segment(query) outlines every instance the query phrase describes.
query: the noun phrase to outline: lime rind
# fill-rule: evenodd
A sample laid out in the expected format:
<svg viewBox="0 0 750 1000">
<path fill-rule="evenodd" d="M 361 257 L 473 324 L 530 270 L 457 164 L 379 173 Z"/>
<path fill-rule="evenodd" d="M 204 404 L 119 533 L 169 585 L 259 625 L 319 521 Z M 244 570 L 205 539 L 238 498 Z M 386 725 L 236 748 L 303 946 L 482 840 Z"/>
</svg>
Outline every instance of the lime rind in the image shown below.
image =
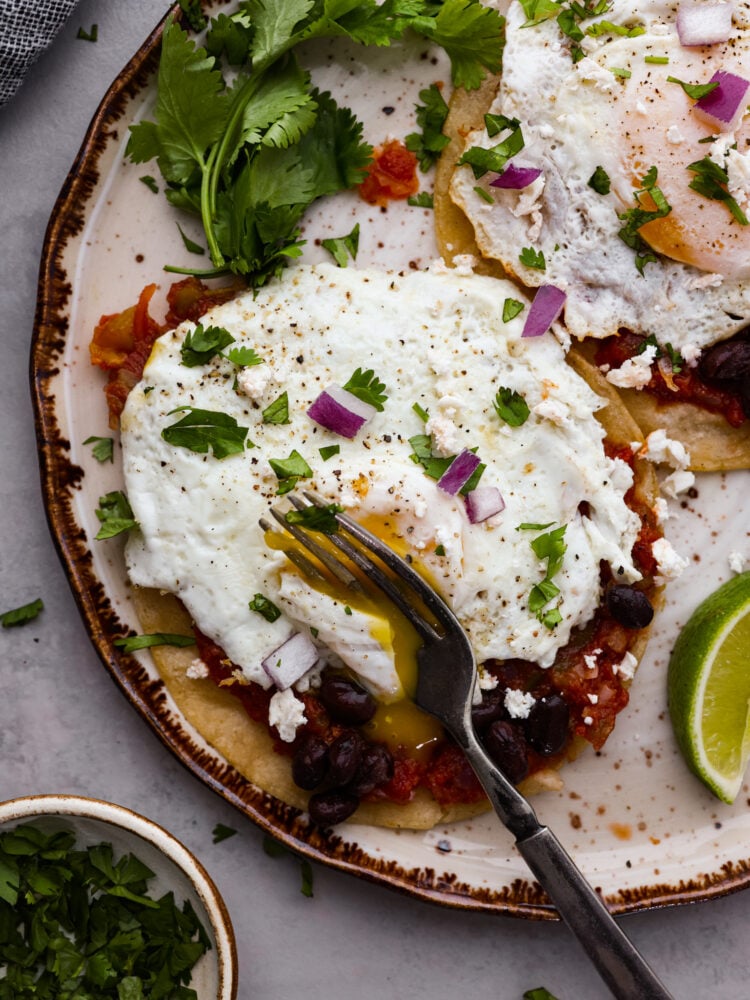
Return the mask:
<svg viewBox="0 0 750 1000">
<path fill-rule="evenodd" d="M 692 615 L 679 635 L 670 659 L 668 676 L 669 708 L 677 743 L 689 767 L 720 800 L 731 804 L 739 793 L 750 754 L 750 667 L 744 669 L 750 658 L 750 573 L 743 573 L 730 580 L 702 602 Z"/>
</svg>

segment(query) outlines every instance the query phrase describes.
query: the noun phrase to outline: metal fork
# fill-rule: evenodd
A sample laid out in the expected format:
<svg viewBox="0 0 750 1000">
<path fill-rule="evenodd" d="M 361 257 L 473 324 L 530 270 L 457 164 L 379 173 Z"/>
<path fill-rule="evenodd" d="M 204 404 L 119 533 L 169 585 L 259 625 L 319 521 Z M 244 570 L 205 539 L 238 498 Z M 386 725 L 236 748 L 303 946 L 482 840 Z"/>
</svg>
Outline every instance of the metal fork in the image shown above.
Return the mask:
<svg viewBox="0 0 750 1000">
<path fill-rule="evenodd" d="M 335 513 L 338 530 L 326 539 L 360 569 L 401 611 L 423 640 L 417 655 L 418 673 L 415 703 L 440 721 L 466 755 L 499 818 L 515 838 L 517 848 L 613 994 L 618 1000 L 670 1000 L 671 996 L 614 919 L 597 892 L 589 884 L 553 833 L 540 823 L 531 805 L 493 762 L 476 737 L 471 720 L 472 701 L 477 672 L 475 658 L 466 634 L 450 608 L 407 562 L 346 514 Z M 328 546 L 321 545 L 298 525 L 290 525 L 283 510 L 276 506 L 271 512 L 277 522 L 346 586 L 359 586 L 355 576 Z M 328 503 L 315 494 L 304 490 L 302 497 L 291 493 L 286 497 L 298 511 L 311 506 L 328 507 Z M 302 568 L 307 572 L 317 573 L 312 563 L 302 556 Z M 390 572 L 386 572 L 363 549 L 375 555 Z M 431 622 L 414 604 L 418 603 L 435 621 Z M 272 524 L 262 519 L 261 526 L 267 531 Z"/>
</svg>

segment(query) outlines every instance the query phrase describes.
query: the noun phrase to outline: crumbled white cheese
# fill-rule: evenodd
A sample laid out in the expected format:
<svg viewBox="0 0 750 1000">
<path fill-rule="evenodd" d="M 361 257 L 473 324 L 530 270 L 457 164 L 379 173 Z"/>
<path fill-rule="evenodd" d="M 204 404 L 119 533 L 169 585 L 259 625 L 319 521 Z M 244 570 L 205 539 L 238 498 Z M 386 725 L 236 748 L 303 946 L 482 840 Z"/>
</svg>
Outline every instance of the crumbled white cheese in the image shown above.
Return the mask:
<svg viewBox="0 0 750 1000">
<path fill-rule="evenodd" d="M 456 273 L 461 276 L 468 276 L 472 275 L 478 259 L 472 254 L 458 254 L 453 259 L 453 267 Z"/>
<path fill-rule="evenodd" d="M 744 572 L 747 561 L 746 557 L 740 552 L 732 551 L 729 556 L 729 565 L 732 572 L 739 574 Z"/>
<path fill-rule="evenodd" d="M 667 129 L 666 136 L 667 142 L 673 145 L 678 145 L 684 142 L 685 138 L 681 132 L 678 126 L 673 124 Z"/>
<path fill-rule="evenodd" d="M 587 715 L 583 717 L 583 721 L 586 726 L 590 726 L 593 725 L 594 720 L 592 716 L 588 715 Z"/>
<path fill-rule="evenodd" d="M 576 68 L 578 75 L 582 81 L 593 83 L 596 89 L 606 93 L 612 92 L 617 85 L 617 81 L 612 72 L 601 65 L 589 56 L 586 56 L 576 64 Z"/>
<path fill-rule="evenodd" d="M 595 650 L 592 654 L 588 655 L 584 655 L 584 662 L 587 669 L 591 671 L 597 671 L 598 669 L 597 654 L 602 650 Z"/>
<path fill-rule="evenodd" d="M 237 374 L 237 387 L 240 392 L 254 401 L 261 400 L 270 382 L 274 380 L 274 375 L 269 365 L 262 364 L 244 368 Z"/>
<path fill-rule="evenodd" d="M 596 705 L 599 699 L 598 695 L 593 693 L 587 693 L 587 697 L 591 704 Z"/>
<path fill-rule="evenodd" d="M 693 278 L 687 283 L 690 290 L 700 290 L 708 288 L 718 288 L 723 284 L 724 278 L 722 274 L 709 272 Z"/>
<path fill-rule="evenodd" d="M 199 658 L 194 658 L 186 670 L 186 676 L 190 679 L 203 679 L 209 677 L 209 668 L 203 660 Z"/>
<path fill-rule="evenodd" d="M 700 347 L 692 343 L 687 343 L 681 347 L 680 352 L 681 356 L 689 368 L 695 368 L 702 352 Z"/>
<path fill-rule="evenodd" d="M 645 457 L 658 464 L 666 464 L 675 469 L 684 469 L 689 465 L 690 459 L 689 453 L 681 442 L 668 437 L 664 429 L 657 429 L 647 436 L 642 454 Z"/>
<path fill-rule="evenodd" d="M 305 707 L 303 702 L 296 697 L 292 689 L 288 688 L 283 691 L 277 691 L 271 698 L 269 704 L 269 713 L 268 717 L 270 725 L 276 727 L 282 741 L 290 743 L 294 741 L 298 727 L 307 721 L 304 712 Z"/>
<path fill-rule="evenodd" d="M 563 427 L 571 423 L 567 406 L 563 403 L 550 397 L 548 397 L 532 408 L 532 412 L 538 417 L 549 420 L 558 426 Z"/>
<path fill-rule="evenodd" d="M 620 676 L 623 680 L 628 681 L 633 679 L 638 663 L 638 661 L 632 653 L 626 652 L 619 664 L 614 664 L 613 669 L 614 673 Z"/>
<path fill-rule="evenodd" d="M 531 710 L 536 701 L 535 697 L 531 694 L 518 690 L 508 688 L 504 697 L 504 705 L 511 718 L 519 719 L 528 718 Z"/>
<path fill-rule="evenodd" d="M 750 160 L 746 154 L 742 154 L 738 150 L 733 149 L 728 152 L 727 163 L 728 189 L 729 193 L 741 207 L 745 207 L 750 200 Z"/>
<path fill-rule="evenodd" d="M 458 440 L 458 429 L 452 420 L 444 416 L 434 415 L 428 420 L 425 426 L 425 432 L 432 437 L 433 450 L 439 455 L 444 457 L 456 454 L 459 449 Z"/>
<path fill-rule="evenodd" d="M 657 347 L 649 344 L 643 352 L 626 360 L 620 368 L 609 370 L 606 375 L 607 381 L 620 388 L 634 388 L 639 389 L 647 385 L 651 377 L 651 366 L 657 354 Z"/>
<path fill-rule="evenodd" d="M 661 537 L 652 543 L 652 553 L 657 563 L 659 575 L 665 579 L 676 579 L 690 563 L 687 559 L 679 555 L 668 540 Z"/>
<path fill-rule="evenodd" d="M 695 479 L 695 475 L 691 472 L 687 470 L 677 470 L 662 480 L 661 484 L 661 488 L 664 493 L 671 498 L 676 499 L 678 495 L 687 491 L 694 485 Z"/>
<path fill-rule="evenodd" d="M 662 497 L 658 497 L 655 502 L 652 508 L 658 524 L 663 524 L 670 516 L 669 508 L 666 500 Z"/>
<path fill-rule="evenodd" d="M 499 678 L 495 675 L 479 666 L 478 671 L 478 686 L 481 691 L 494 690 L 499 685 Z"/>
<path fill-rule="evenodd" d="M 519 192 L 515 205 L 509 206 L 512 214 L 516 217 L 520 218 L 528 215 L 532 215 L 532 224 L 536 224 L 533 215 L 540 210 L 540 202 L 546 183 L 544 175 L 542 174 L 536 178 L 533 182 Z"/>
</svg>

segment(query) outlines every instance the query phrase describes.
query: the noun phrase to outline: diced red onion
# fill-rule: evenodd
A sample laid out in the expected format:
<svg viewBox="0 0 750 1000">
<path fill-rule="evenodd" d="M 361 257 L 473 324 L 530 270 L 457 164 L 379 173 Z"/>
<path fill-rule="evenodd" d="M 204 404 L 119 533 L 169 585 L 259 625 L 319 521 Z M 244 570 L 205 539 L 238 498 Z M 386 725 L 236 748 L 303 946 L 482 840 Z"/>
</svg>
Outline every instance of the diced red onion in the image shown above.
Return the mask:
<svg viewBox="0 0 750 1000">
<path fill-rule="evenodd" d="M 514 190 L 520 190 L 527 187 L 531 184 L 542 174 L 542 170 L 537 168 L 517 166 L 511 163 L 505 169 L 497 178 L 490 182 L 490 186 L 501 189 Z"/>
<path fill-rule="evenodd" d="M 468 517 L 471 523 L 480 523 L 501 512 L 505 509 L 505 502 L 498 487 L 486 486 L 488 487 L 478 487 L 467 494 L 465 499 Z"/>
<path fill-rule="evenodd" d="M 369 421 L 377 411 L 375 407 L 367 403 L 348 391 L 338 386 L 330 386 L 324 390 L 307 411 L 308 416 L 317 423 L 329 430 L 346 438 L 353 438 L 364 424 Z"/>
<path fill-rule="evenodd" d="M 547 332 L 552 324 L 559 316 L 566 302 L 567 294 L 555 286 L 549 285 L 541 285 L 538 290 L 527 314 L 522 334 L 523 338 L 540 336 Z"/>
<path fill-rule="evenodd" d="M 726 41 L 730 38 L 732 31 L 732 19 L 734 8 L 733 3 L 723 3 L 689 2 L 681 4 L 676 21 L 676 27 L 680 43 L 685 47 L 710 45 Z"/>
<path fill-rule="evenodd" d="M 710 93 L 699 99 L 693 107 L 693 111 L 709 124 L 724 132 L 735 130 L 744 113 L 746 93 L 750 85 L 750 81 L 729 72 L 718 71 L 711 77 L 711 82 L 718 82 L 719 86 Z"/>
<path fill-rule="evenodd" d="M 315 665 L 319 657 L 319 651 L 310 638 L 303 633 L 294 633 L 291 637 L 267 656 L 262 662 L 263 669 L 279 690 L 284 690 L 288 688 L 298 680 Z"/>
<path fill-rule="evenodd" d="M 456 457 L 437 482 L 438 487 L 450 495 L 456 495 L 468 481 L 481 463 L 479 457 L 468 449 L 464 449 Z"/>
</svg>

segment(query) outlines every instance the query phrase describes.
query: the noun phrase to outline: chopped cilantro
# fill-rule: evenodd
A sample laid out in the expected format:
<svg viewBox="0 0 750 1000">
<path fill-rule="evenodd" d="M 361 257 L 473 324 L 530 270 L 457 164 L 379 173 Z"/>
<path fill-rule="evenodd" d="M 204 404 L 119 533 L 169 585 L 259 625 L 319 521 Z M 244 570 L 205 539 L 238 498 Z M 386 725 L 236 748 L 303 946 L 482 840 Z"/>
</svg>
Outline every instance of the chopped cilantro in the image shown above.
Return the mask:
<svg viewBox="0 0 750 1000">
<path fill-rule="evenodd" d="M 489 204 L 494 204 L 494 200 L 490 192 L 478 185 L 473 187 L 473 191 L 484 201 Z"/>
<path fill-rule="evenodd" d="M 344 611 L 347 616 L 352 616 L 353 612 L 350 606 L 346 605 L 344 608 Z"/>
<path fill-rule="evenodd" d="M 379 380 L 372 369 L 364 371 L 358 367 L 343 388 L 361 400 L 374 407 L 379 411 L 383 411 L 385 402 L 388 398 L 385 393 L 386 385 Z"/>
<path fill-rule="evenodd" d="M 539 987 L 524 992 L 522 1000 L 557 1000 L 545 987 Z"/>
<path fill-rule="evenodd" d="M 295 509 L 288 511 L 285 515 L 285 520 L 290 524 L 295 524 L 312 531 L 319 531 L 325 534 L 335 534 L 338 530 L 337 514 L 343 512 L 344 508 L 337 504 L 332 503 L 323 507 L 312 505 L 299 510 Z"/>
<path fill-rule="evenodd" d="M 511 298 L 507 298 L 504 300 L 502 316 L 503 322 L 509 322 L 521 313 L 525 307 L 524 303 L 518 300 Z"/>
<path fill-rule="evenodd" d="M 629 69 L 620 67 L 609 67 L 611 73 L 616 77 L 622 79 L 628 79 L 632 77 L 632 73 Z"/>
<path fill-rule="evenodd" d="M 6 941 L 3 953 L 2 997 L 33 998 L 75 997 L 84 1000 L 143 1000 L 147 997 L 194 999 L 197 993 L 189 987 L 192 967 L 210 947 L 209 937 L 188 900 L 178 906 L 172 892 L 148 894 L 154 874 L 135 854 L 114 855 L 111 843 L 77 844 L 75 834 L 62 822 L 55 828 L 24 823 L 0 833 L 0 921 Z"/>
<path fill-rule="evenodd" d="M 238 831 L 221 823 L 217 823 L 212 832 L 212 843 L 217 844 L 236 835 Z"/>
<path fill-rule="evenodd" d="M 98 41 L 98 24 L 94 23 L 88 31 L 81 26 L 78 30 L 76 37 L 78 39 L 94 43 Z"/>
<path fill-rule="evenodd" d="M 423 104 L 416 106 L 416 120 L 422 132 L 406 135 L 405 146 L 416 155 L 422 171 L 426 172 L 434 165 L 443 149 L 449 144 L 450 140 L 443 132 L 444 123 L 448 113 L 448 107 L 438 86 L 434 83 L 419 92 L 419 97 Z"/>
<path fill-rule="evenodd" d="M 340 445 L 335 444 L 333 445 L 325 446 L 320 448 L 319 452 L 323 461 L 328 461 L 332 457 L 340 453 Z"/>
<path fill-rule="evenodd" d="M 357 257 L 360 229 L 358 222 L 348 235 L 342 237 L 323 239 L 321 242 L 322 247 L 330 252 L 339 267 L 346 267 L 350 256 L 354 261 Z"/>
<path fill-rule="evenodd" d="M 151 190 L 155 194 L 159 192 L 159 189 L 156 181 L 153 176 L 149 175 L 144 175 L 139 178 L 142 183 Z"/>
<path fill-rule="evenodd" d="M 309 898 L 313 898 L 313 872 L 311 864 L 307 859 L 298 857 L 295 853 L 285 846 L 268 835 L 263 838 L 263 850 L 269 857 L 277 858 L 289 855 L 298 859 L 300 869 L 301 881 L 300 892 L 305 896 Z"/>
<path fill-rule="evenodd" d="M 82 443 L 85 445 L 93 444 L 92 453 L 95 459 L 101 463 L 110 462 L 114 462 L 114 439 L 94 436 L 90 436 Z"/>
<path fill-rule="evenodd" d="M 529 417 L 530 411 L 524 397 L 517 392 L 506 387 L 501 387 L 497 393 L 493 403 L 496 412 L 499 418 L 512 427 L 517 427 L 523 425 Z"/>
<path fill-rule="evenodd" d="M 509 135 L 502 141 L 489 149 L 481 147 L 471 147 L 465 151 L 459 160 L 458 165 L 467 164 L 471 166 L 476 180 L 489 171 L 501 173 L 509 160 L 524 148 L 524 140 L 519 120 L 508 118 L 503 115 L 487 115 L 485 117 L 485 125 L 489 136 L 492 137 L 505 131 L 509 131 Z"/>
<path fill-rule="evenodd" d="M 43 600 L 38 598 L 28 603 L 0 614 L 0 624 L 4 628 L 16 627 L 24 625 L 37 618 L 44 608 Z"/>
<path fill-rule="evenodd" d="M 294 489 L 298 481 L 303 478 L 308 478 L 313 475 L 313 471 L 300 453 L 293 449 L 288 459 L 269 459 L 269 464 L 279 480 L 277 495 L 283 495 Z"/>
<path fill-rule="evenodd" d="M 122 637 L 114 640 L 114 645 L 118 648 L 122 649 L 124 653 L 129 654 L 135 651 L 152 647 L 166 645 L 178 647 L 187 647 L 195 645 L 196 641 L 194 636 L 168 633 L 153 633 Z"/>
<path fill-rule="evenodd" d="M 262 412 L 262 419 L 264 423 L 271 424 L 286 424 L 290 423 L 288 394 L 285 390 L 280 396 L 266 407 Z"/>
<path fill-rule="evenodd" d="M 179 6 L 183 15 L 189 26 L 193 31 L 198 32 L 202 31 L 206 26 L 206 19 L 202 13 L 201 0 L 179 0 Z"/>
<path fill-rule="evenodd" d="M 99 505 L 96 514 L 101 526 L 95 538 L 99 540 L 107 539 L 129 530 L 137 526 L 137 522 L 134 518 L 132 510 L 125 494 L 120 491 L 113 491 L 99 498 Z"/>
<path fill-rule="evenodd" d="M 245 347 L 232 348 L 226 353 L 225 357 L 232 363 L 238 367 L 242 368 L 255 366 L 264 363 L 264 359 L 258 355 L 253 348 Z"/>
<path fill-rule="evenodd" d="M 708 199 L 723 202 L 734 218 L 741 225 L 748 225 L 747 217 L 737 202 L 730 194 L 727 188 L 729 179 L 727 171 L 721 167 L 708 157 L 688 165 L 687 169 L 696 175 L 689 185 L 689 187 Z"/>
<path fill-rule="evenodd" d="M 661 65 L 669 63 L 669 57 L 665 56 L 656 56 L 648 55 L 644 57 L 644 62 L 648 64 L 654 64 Z"/>
<path fill-rule="evenodd" d="M 434 209 L 434 197 L 430 192 L 421 191 L 417 195 L 408 197 L 407 202 L 409 206 L 430 209 Z"/>
<path fill-rule="evenodd" d="M 205 255 L 205 249 L 186 235 L 182 228 L 178 222 L 177 227 L 185 247 L 188 252 L 198 255 Z"/>
<path fill-rule="evenodd" d="M 222 352 L 224 348 L 235 342 L 235 338 L 225 328 L 213 326 L 205 328 L 199 322 L 193 331 L 188 331 L 180 348 L 182 366 L 195 367 L 209 363 L 214 356 Z"/>
<path fill-rule="evenodd" d="M 697 101 L 711 93 L 719 86 L 719 81 L 714 81 L 704 84 L 689 84 L 673 76 L 667 76 L 667 81 L 678 84 L 690 98 Z"/>
<path fill-rule="evenodd" d="M 431 435 L 421 434 L 409 438 L 409 443 L 414 450 L 410 457 L 415 464 L 421 464 L 426 475 L 435 480 L 439 480 L 455 459 L 457 455 L 445 456 L 435 455 Z M 480 463 L 470 478 L 460 490 L 461 495 L 465 495 L 476 488 L 486 468 L 485 463 Z M 476 447 L 472 451 L 476 452 Z"/>
<path fill-rule="evenodd" d="M 262 616 L 267 621 L 271 623 L 275 622 L 281 615 L 280 609 L 269 599 L 257 592 L 254 597 L 249 603 L 249 608 Z"/>
<path fill-rule="evenodd" d="M 656 219 L 665 217 L 671 212 L 671 208 L 660 188 L 656 184 L 658 175 L 656 166 L 652 166 L 641 181 L 642 187 L 633 193 L 637 206 L 624 213 L 618 213 L 618 217 L 624 224 L 617 234 L 621 240 L 635 251 L 635 261 L 638 271 L 642 274 L 647 263 L 655 262 L 659 259 L 641 236 L 639 231 L 643 225 Z M 650 200 L 655 207 L 651 209 L 642 207 L 644 197 Z"/>
<path fill-rule="evenodd" d="M 440 557 L 444 557 L 446 555 L 446 551 L 444 545 L 438 544 L 435 549 L 435 554 Z"/>
<path fill-rule="evenodd" d="M 413 411 L 425 424 L 429 419 L 429 413 L 416 401 L 412 406 Z"/>
<path fill-rule="evenodd" d="M 183 406 L 170 411 L 170 415 L 175 413 L 187 411 L 183 417 L 175 423 L 164 428 L 161 433 L 162 438 L 169 443 L 202 454 L 212 451 L 215 458 L 221 459 L 244 451 L 249 428 L 240 426 L 235 418 L 222 412 L 205 410 L 189 406 Z M 247 447 L 253 447 L 252 442 L 247 441 Z"/>
<path fill-rule="evenodd" d="M 561 568 L 567 545 L 564 540 L 567 525 L 563 525 L 533 539 L 530 544 L 535 555 L 541 560 L 547 560 L 545 577 L 531 588 L 528 600 L 528 609 L 551 631 L 563 619 L 558 608 L 548 608 L 547 605 L 559 595 L 560 591 L 552 578 Z M 526 523 L 519 526 L 519 530 L 544 530 L 552 524 L 541 525 Z"/>
<path fill-rule="evenodd" d="M 610 193 L 611 187 L 611 181 L 608 174 L 602 166 L 597 166 L 587 183 L 589 187 L 593 189 L 597 194 L 604 195 Z"/>
<path fill-rule="evenodd" d="M 527 247 L 522 249 L 519 255 L 519 261 L 525 266 L 542 271 L 546 271 L 546 263 L 543 251 L 536 251 L 531 247 Z"/>
</svg>

